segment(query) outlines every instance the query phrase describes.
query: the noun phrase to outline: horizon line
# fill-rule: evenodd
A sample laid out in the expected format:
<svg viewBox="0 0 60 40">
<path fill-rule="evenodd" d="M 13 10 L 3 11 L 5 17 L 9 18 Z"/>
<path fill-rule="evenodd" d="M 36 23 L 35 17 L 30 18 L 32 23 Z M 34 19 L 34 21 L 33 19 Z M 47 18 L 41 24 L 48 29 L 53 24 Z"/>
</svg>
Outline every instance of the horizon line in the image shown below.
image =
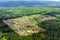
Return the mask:
<svg viewBox="0 0 60 40">
<path fill-rule="evenodd" d="M 15 2 L 13 1 L 0 1 L 1 2 Z M 52 2 L 60 2 L 60 1 L 49 1 Z M 39 2 L 41 2 L 40 0 Z M 47 0 L 46 2 L 48 2 Z M 22 1 L 23 0 L 21 0 L 21 1 Z"/>
</svg>

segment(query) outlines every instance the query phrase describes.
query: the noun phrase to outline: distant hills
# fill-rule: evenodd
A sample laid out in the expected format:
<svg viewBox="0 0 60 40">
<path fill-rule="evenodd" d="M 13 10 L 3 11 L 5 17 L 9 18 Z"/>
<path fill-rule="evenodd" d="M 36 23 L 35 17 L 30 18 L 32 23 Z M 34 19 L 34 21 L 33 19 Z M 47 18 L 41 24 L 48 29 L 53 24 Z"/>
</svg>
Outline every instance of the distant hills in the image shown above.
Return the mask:
<svg viewBox="0 0 60 40">
<path fill-rule="evenodd" d="M 11 1 L 9 2 L 0 2 L 0 7 L 10 7 L 23 6 L 32 6 L 36 5 L 45 6 L 51 6 L 56 7 L 60 7 L 60 2 L 52 1 Z"/>
</svg>

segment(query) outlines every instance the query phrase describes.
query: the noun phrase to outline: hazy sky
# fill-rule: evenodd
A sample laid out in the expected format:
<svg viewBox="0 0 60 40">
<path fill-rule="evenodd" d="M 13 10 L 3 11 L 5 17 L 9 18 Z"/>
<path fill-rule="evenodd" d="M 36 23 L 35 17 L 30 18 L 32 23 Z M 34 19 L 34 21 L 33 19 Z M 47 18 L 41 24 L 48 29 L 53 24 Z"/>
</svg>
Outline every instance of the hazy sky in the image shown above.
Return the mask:
<svg viewBox="0 0 60 40">
<path fill-rule="evenodd" d="M 60 1 L 60 0 L 0 0 L 0 2 L 11 1 Z"/>
</svg>

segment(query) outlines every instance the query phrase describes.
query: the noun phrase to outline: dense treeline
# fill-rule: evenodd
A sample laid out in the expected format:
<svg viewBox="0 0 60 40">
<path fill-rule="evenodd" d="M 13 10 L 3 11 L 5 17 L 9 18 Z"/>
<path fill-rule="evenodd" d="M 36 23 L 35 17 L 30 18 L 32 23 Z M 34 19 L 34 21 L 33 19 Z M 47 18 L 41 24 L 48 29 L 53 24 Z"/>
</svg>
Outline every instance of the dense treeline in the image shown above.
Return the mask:
<svg viewBox="0 0 60 40">
<path fill-rule="evenodd" d="M 47 33 L 47 39 L 54 40 L 60 40 L 60 31 L 59 33 L 60 29 L 60 19 L 56 19 L 54 20 L 50 20 L 40 23 L 40 26 L 48 31 L 47 32 L 46 35 Z"/>
</svg>

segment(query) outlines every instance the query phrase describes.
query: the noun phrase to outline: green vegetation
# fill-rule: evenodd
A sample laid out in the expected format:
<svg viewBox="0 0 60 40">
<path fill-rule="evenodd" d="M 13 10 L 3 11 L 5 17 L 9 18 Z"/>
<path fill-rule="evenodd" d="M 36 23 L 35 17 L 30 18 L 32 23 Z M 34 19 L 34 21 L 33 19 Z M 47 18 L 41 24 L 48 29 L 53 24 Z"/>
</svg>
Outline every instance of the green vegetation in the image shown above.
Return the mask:
<svg viewBox="0 0 60 40">
<path fill-rule="evenodd" d="M 60 31 L 59 33 L 60 29 L 60 11 L 59 13 L 60 9 L 60 8 L 44 7 L 36 6 L 31 7 L 27 7 L 23 6 L 24 7 L 9 7 L 11 8 L 7 7 L 9 8 L 3 7 L 5 8 L 1 7 L 0 8 L 0 40 L 60 40 Z M 22 17 L 23 17 L 27 16 L 32 18 L 31 15 L 37 15 L 38 14 L 42 16 L 32 19 L 32 23 L 33 21 L 34 23 L 37 22 L 37 25 L 41 28 L 47 30 L 43 32 L 34 33 L 28 36 L 21 36 L 14 31 L 14 30 L 10 28 L 10 25 L 8 25 L 2 22 L 4 21 L 2 20 L 6 20 L 11 19 L 9 20 L 13 19 L 17 19 L 19 21 L 18 19 Z M 52 19 L 53 17 L 55 19 Z M 15 27 L 14 25 L 16 24 L 12 25 Z M 26 19 L 22 20 L 23 21 Z M 51 19 L 49 19 L 50 17 Z M 45 19 L 42 19 L 43 18 Z M 30 18 L 30 20 L 31 20 L 31 19 Z M 41 22 L 41 20 L 42 20 L 42 21 Z M 12 23 L 12 22 L 11 21 L 11 23 Z M 17 24 L 17 26 L 18 26 L 18 25 Z M 11 27 L 12 27 L 12 26 L 11 25 Z"/>
</svg>

